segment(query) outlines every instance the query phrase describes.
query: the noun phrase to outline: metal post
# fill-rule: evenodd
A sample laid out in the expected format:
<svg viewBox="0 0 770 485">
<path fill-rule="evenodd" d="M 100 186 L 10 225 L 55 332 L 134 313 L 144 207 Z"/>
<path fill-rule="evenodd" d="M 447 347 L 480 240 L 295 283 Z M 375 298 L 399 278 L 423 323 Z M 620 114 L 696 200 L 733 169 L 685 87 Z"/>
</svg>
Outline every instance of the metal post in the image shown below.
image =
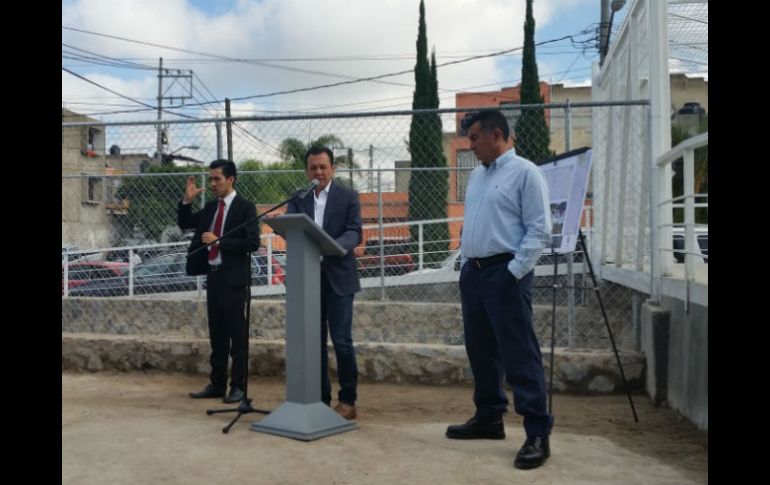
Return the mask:
<svg viewBox="0 0 770 485">
<path fill-rule="evenodd" d="M 421 270 L 423 269 L 424 252 L 423 245 L 423 222 L 418 223 L 418 256 L 419 264 L 418 269 Z"/>
<path fill-rule="evenodd" d="M 574 278 L 574 252 L 571 251 L 565 254 L 567 265 L 567 285 L 568 291 L 567 295 L 568 301 L 568 345 L 570 348 L 574 347 L 575 324 L 576 318 Z"/>
<path fill-rule="evenodd" d="M 373 167 L 373 145 L 370 144 L 369 149 L 369 165 L 368 186 L 368 191 L 372 193 L 373 187 L 372 189 L 373 179 L 372 173 Z"/>
<path fill-rule="evenodd" d="M 684 172 L 684 179 L 683 192 L 684 198 L 685 248 L 685 280 L 689 282 L 694 280 L 695 261 L 696 255 L 692 253 L 699 250 L 699 246 L 696 240 L 694 229 L 695 218 L 694 217 L 694 149 L 689 149 L 684 152 L 683 168 Z"/>
<path fill-rule="evenodd" d="M 216 123 L 215 121 L 216 135 L 216 142 L 217 146 L 216 151 L 217 155 L 217 159 L 221 159 L 222 157 L 222 143 L 221 126 L 221 122 L 217 121 Z"/>
<path fill-rule="evenodd" d="M 574 260 L 574 252 L 571 251 L 566 254 L 567 265 L 568 311 L 568 345 L 571 349 L 575 344 L 574 340 L 576 320 L 575 295 Z M 567 106 L 564 108 L 565 112 L 565 151 L 571 151 L 571 110 L 570 99 L 566 100 Z"/>
<path fill-rule="evenodd" d="M 273 236 L 274 235 L 270 234 L 267 239 L 267 279 L 268 277 L 267 285 L 272 287 L 272 275 L 273 277 L 272 260 L 273 248 L 272 244 L 273 240 Z"/>
<path fill-rule="evenodd" d="M 652 235 L 651 256 L 654 262 L 651 273 L 654 301 L 660 301 L 660 277 L 670 274 L 673 261 L 671 254 L 662 254 L 661 249 L 672 245 L 672 210 L 667 206 L 659 206 L 659 201 L 671 199 L 671 164 L 660 167 L 656 166 L 657 159 L 671 148 L 670 117 L 670 92 L 668 38 L 667 20 L 668 16 L 668 1 L 648 2 L 648 21 L 649 25 L 648 36 L 650 44 L 649 55 L 649 93 L 651 101 L 650 110 L 650 163 L 653 169 L 651 180 L 651 207 L 652 218 L 651 231 Z"/>
<path fill-rule="evenodd" d="M 200 206 L 201 210 L 205 205 L 206 201 L 205 193 L 206 195 L 206 190 L 204 190 L 200 193 Z M 206 185 L 206 175 L 201 175 L 201 186 L 205 189 Z"/>
<path fill-rule="evenodd" d="M 571 104 L 569 98 L 566 101 L 567 106 L 564 108 L 565 112 L 565 151 L 571 150 Z"/>
<path fill-rule="evenodd" d="M 128 296 L 131 297 L 134 295 L 134 267 L 133 256 L 134 252 L 133 248 L 129 248 L 128 253 L 128 264 L 129 262 L 128 271 Z"/>
<path fill-rule="evenodd" d="M 378 217 L 380 240 L 380 260 L 381 264 L 380 285 L 380 299 L 385 301 L 384 278 L 384 258 L 382 250 L 383 238 L 383 209 L 382 186 L 382 170 L 378 169 L 377 173 L 378 209 Z"/>
<path fill-rule="evenodd" d="M 353 173 L 353 151 L 351 147 L 347 147 L 347 154 L 349 170 L 350 188 L 354 190 Z"/>
<path fill-rule="evenodd" d="M 63 280 L 63 296 L 68 298 L 69 267 L 69 248 L 65 248 L 64 257 Z"/>
<path fill-rule="evenodd" d="M 640 320 L 641 304 L 641 300 L 640 296 L 636 292 L 632 296 L 632 323 L 633 327 L 634 349 L 638 352 L 641 348 L 641 324 Z"/>
</svg>

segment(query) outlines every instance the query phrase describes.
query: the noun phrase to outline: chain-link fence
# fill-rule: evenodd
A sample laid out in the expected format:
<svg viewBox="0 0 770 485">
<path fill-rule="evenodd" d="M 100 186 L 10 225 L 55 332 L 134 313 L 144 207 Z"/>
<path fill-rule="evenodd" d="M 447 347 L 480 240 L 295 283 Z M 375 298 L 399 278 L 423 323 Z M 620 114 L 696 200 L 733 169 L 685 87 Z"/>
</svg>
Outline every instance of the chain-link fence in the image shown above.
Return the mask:
<svg viewBox="0 0 770 485">
<path fill-rule="evenodd" d="M 183 233 L 176 227 L 176 211 L 187 177 L 193 176 L 198 186 L 206 187 L 209 160 L 231 157 L 239 167 L 236 190 L 264 211 L 307 184 L 302 159 L 307 146 L 319 142 L 333 148 L 336 164 L 335 182 L 351 186 L 359 192 L 364 229 L 362 243 L 356 250 L 363 290 L 356 300 L 459 303 L 459 243 L 468 173 L 479 163 L 458 128 L 465 110 L 439 110 L 435 111 L 256 118 L 156 123 L 63 123 L 62 230 L 62 294 L 67 298 L 117 296 L 187 299 L 204 297 L 205 279 L 184 275 L 184 255 L 191 233 Z M 542 134 L 543 158 L 557 151 L 592 144 L 598 155 L 582 225 L 592 252 L 601 240 L 603 255 L 618 249 L 615 240 L 594 237 L 593 218 L 620 223 L 621 252 L 638 250 L 639 225 L 629 229 L 628 219 L 639 222 L 642 217 L 644 173 L 637 164 L 645 160 L 646 106 L 596 106 L 584 104 L 502 108 L 515 134 L 522 109 L 543 109 L 552 129 Z M 607 348 L 607 332 L 594 293 L 582 250 L 572 254 L 542 256 L 537 266 L 533 302 L 537 307 L 535 323 L 541 336 L 550 335 L 551 307 L 556 306 L 556 343 L 560 346 Z M 285 241 L 263 224 L 261 249 L 252 260 L 252 297 L 266 299 L 282 298 L 284 294 Z M 603 298 L 619 346 L 629 348 L 635 346 L 633 293 L 619 286 L 600 282 Z M 604 133 L 592 133 L 591 117 L 615 117 L 634 144 L 613 146 Z M 413 119 L 423 117 L 441 121 L 441 154 L 429 153 L 414 142 L 427 136 L 427 122 L 410 133 Z M 607 185 L 627 187 L 623 201 L 598 196 Z M 66 319 L 77 318 L 78 311 L 90 311 L 70 300 Z M 196 203 L 199 208 L 212 197 L 207 187 Z M 168 141 L 158 154 L 158 138 Z M 625 168 L 615 168 L 615 160 L 624 160 Z M 592 210 L 592 198 L 602 202 Z M 459 329 L 453 340 L 463 340 Z"/>
</svg>

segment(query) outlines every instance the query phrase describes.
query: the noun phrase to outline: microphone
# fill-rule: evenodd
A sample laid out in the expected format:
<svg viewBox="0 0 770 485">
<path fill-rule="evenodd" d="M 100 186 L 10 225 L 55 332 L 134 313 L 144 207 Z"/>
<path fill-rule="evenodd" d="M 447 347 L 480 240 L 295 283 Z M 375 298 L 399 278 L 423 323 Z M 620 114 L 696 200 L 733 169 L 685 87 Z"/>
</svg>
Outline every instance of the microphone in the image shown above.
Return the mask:
<svg viewBox="0 0 770 485">
<path fill-rule="evenodd" d="M 318 179 L 314 179 L 310 182 L 309 186 L 296 192 L 294 196 L 301 199 L 308 195 L 311 191 L 317 187 L 320 183 Z"/>
</svg>

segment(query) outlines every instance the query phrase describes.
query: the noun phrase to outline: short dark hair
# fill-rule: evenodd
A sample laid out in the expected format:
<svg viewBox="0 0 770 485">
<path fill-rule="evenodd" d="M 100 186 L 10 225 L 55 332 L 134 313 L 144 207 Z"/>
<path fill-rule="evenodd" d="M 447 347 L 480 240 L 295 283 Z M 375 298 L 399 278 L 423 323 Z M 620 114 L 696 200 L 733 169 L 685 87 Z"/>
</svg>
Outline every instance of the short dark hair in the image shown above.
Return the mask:
<svg viewBox="0 0 770 485">
<path fill-rule="evenodd" d="M 209 169 L 213 170 L 221 167 L 224 178 L 234 177 L 233 185 L 235 185 L 235 180 L 237 180 L 237 171 L 235 163 L 233 161 L 225 159 L 218 159 L 210 163 Z"/>
<path fill-rule="evenodd" d="M 318 155 L 325 152 L 329 158 L 331 165 L 334 165 L 334 156 L 332 150 L 325 146 L 321 145 L 312 145 L 307 151 L 304 158 L 304 164 L 307 168 L 307 162 L 310 155 Z"/>
<path fill-rule="evenodd" d="M 477 122 L 480 122 L 482 130 L 490 132 L 496 128 L 501 130 L 504 140 L 507 141 L 510 135 L 510 129 L 507 120 L 500 110 L 484 110 L 467 114 L 461 122 L 461 134 L 465 137 L 470 127 Z"/>
</svg>

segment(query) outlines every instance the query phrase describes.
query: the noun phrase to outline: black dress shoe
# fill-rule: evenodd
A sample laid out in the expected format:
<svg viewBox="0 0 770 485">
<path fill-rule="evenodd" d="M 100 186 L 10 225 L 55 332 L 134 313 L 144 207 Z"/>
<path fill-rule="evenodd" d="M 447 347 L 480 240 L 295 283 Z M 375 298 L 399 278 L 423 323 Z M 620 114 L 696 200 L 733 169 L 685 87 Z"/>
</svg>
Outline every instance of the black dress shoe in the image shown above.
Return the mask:
<svg viewBox="0 0 770 485">
<path fill-rule="evenodd" d="M 479 421 L 474 416 L 464 424 L 458 425 L 452 425 L 447 428 L 446 432 L 446 436 L 451 439 L 504 439 L 505 435 L 503 422 L 501 418 L 495 421 Z"/>
<path fill-rule="evenodd" d="M 550 455 L 549 438 L 540 436 L 528 437 L 518 453 L 514 462 L 514 467 L 521 469 L 530 469 L 538 467 L 542 465 Z"/>
<path fill-rule="evenodd" d="M 188 394 L 192 398 L 214 398 L 223 397 L 225 394 L 225 388 L 217 388 L 210 384 L 209 383 L 202 391 L 198 392 L 192 392 Z"/>
<path fill-rule="evenodd" d="M 244 396 L 244 391 L 239 388 L 231 385 L 230 391 L 227 396 L 223 398 L 223 402 L 228 403 L 233 403 L 240 402 Z"/>
</svg>

